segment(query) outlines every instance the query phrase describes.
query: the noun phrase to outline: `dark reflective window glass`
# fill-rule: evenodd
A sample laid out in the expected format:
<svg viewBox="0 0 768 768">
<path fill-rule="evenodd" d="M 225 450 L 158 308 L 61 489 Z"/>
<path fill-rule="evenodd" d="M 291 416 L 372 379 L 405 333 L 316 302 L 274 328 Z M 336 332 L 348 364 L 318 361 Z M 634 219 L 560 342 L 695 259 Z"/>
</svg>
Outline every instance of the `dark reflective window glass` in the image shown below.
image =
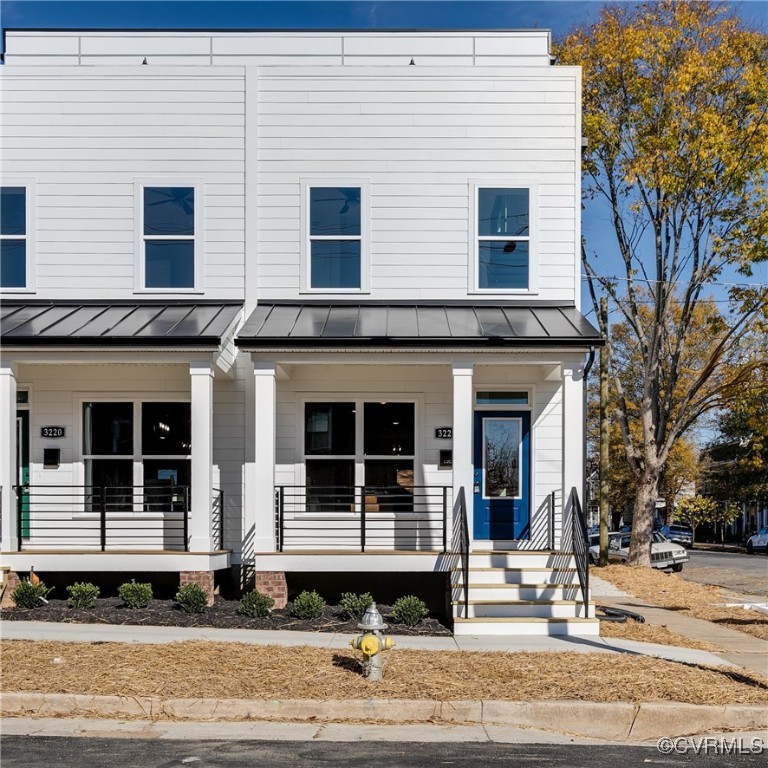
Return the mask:
<svg viewBox="0 0 768 768">
<path fill-rule="evenodd" d="M 194 287 L 194 244 L 192 240 L 147 240 L 145 244 L 146 272 L 146 287 L 155 288 L 189 288 Z"/>
<path fill-rule="evenodd" d="M 142 403 L 142 454 L 147 455 L 189 455 L 191 451 L 191 411 L 189 403 Z"/>
<path fill-rule="evenodd" d="M 143 464 L 144 476 L 144 487 L 143 498 L 145 511 L 153 512 L 165 512 L 170 511 L 183 512 L 189 509 L 190 496 L 189 489 L 191 482 L 190 460 L 144 460 Z M 175 533 L 182 534 L 182 527 Z"/>
<path fill-rule="evenodd" d="M 5 239 L 0 241 L 0 287 L 9 288 L 25 287 L 26 283 L 26 240 Z"/>
<path fill-rule="evenodd" d="M 355 455 L 355 403 L 307 403 L 305 409 L 305 455 Z"/>
<path fill-rule="evenodd" d="M 489 405 L 502 404 L 506 405 L 513 404 L 528 404 L 528 393 L 523 391 L 477 391 L 476 401 L 478 405 Z"/>
<path fill-rule="evenodd" d="M 26 189 L 22 187 L 1 187 L 0 192 L 0 235 L 26 235 Z"/>
<path fill-rule="evenodd" d="M 367 459 L 365 463 L 365 484 L 370 491 L 379 488 L 394 489 L 395 494 L 399 488 L 408 493 L 412 493 L 414 472 L 413 461 L 409 459 Z"/>
<path fill-rule="evenodd" d="M 133 462 L 128 460 L 94 459 L 85 461 L 85 511 L 99 512 L 104 508 L 108 512 L 126 512 L 133 511 L 136 494 L 133 481 Z"/>
<path fill-rule="evenodd" d="M 194 188 L 186 187 L 145 187 L 144 192 L 144 234 L 148 236 L 169 236 L 194 235 Z"/>
<path fill-rule="evenodd" d="M 527 236 L 529 232 L 529 194 L 527 189 L 499 189 L 485 188 L 478 191 L 478 236 Z"/>
<path fill-rule="evenodd" d="M 317 240 L 311 242 L 311 288 L 359 288 L 361 284 L 361 242 L 357 240 Z"/>
<path fill-rule="evenodd" d="M 518 289 L 527 289 L 529 280 L 529 245 L 527 241 L 480 241 L 479 246 L 479 288 Z"/>
<path fill-rule="evenodd" d="M 308 511 L 349 513 L 354 510 L 355 499 L 354 478 L 354 462 L 350 460 L 332 460 L 307 460 L 306 465 L 307 497 L 306 501 Z"/>
<path fill-rule="evenodd" d="M 310 236 L 332 236 L 336 235 L 359 236 L 361 232 L 361 215 L 360 210 L 361 192 L 360 188 L 315 187 L 310 189 Z"/>
<path fill-rule="evenodd" d="M 113 403 L 103 402 L 84 403 L 83 416 L 83 436 L 84 440 L 83 453 L 87 455 L 131 455 L 133 451 L 133 404 L 124 402 Z"/>
<path fill-rule="evenodd" d="M 396 455 L 414 455 L 414 445 L 415 422 L 413 403 L 364 403 L 364 451 L 366 455 L 379 455 L 383 456 Z"/>
</svg>

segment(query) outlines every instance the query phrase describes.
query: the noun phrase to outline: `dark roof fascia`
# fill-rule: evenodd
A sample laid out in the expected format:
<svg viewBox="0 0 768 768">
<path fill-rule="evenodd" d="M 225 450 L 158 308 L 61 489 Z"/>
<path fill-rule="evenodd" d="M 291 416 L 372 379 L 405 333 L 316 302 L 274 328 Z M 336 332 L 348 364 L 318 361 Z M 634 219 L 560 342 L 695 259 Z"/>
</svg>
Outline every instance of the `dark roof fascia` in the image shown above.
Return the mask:
<svg viewBox="0 0 768 768">
<path fill-rule="evenodd" d="M 244 302 L 233 300 L 199 299 L 195 297 L 166 299 L 159 298 L 143 299 L 44 299 L 37 298 L 21 299 L 15 298 L 0 299 L 3 306 L 47 306 L 51 307 L 66 306 L 186 306 L 194 305 L 199 306 L 217 306 L 228 307 L 235 306 L 242 307 Z"/>
<path fill-rule="evenodd" d="M 479 351 L 490 348 L 497 349 L 503 347 L 518 349 L 532 349 L 544 347 L 566 347 L 588 350 L 592 347 L 604 346 L 605 341 L 601 338 L 564 338 L 550 337 L 530 339 L 516 337 L 510 338 L 494 337 L 476 338 L 434 337 L 436 338 L 401 339 L 394 337 L 370 337 L 348 338 L 318 337 L 286 338 L 238 337 L 234 340 L 236 346 L 252 351 L 262 349 L 289 348 L 361 349 L 388 347 L 399 349 L 475 348 Z"/>
<path fill-rule="evenodd" d="M 523 303 L 509 300 L 494 300 L 487 298 L 477 300 L 469 299 L 442 300 L 438 299 L 395 299 L 391 300 L 371 299 L 349 299 L 343 298 L 330 300 L 317 298 L 313 299 L 279 299 L 271 300 L 259 299 L 256 306 L 314 306 L 347 307 L 357 306 L 374 307 L 406 306 L 419 307 L 428 306 L 451 307 L 474 307 L 478 308 L 489 307 L 522 308 L 557 307 L 568 309 L 575 308 L 575 303 L 570 303 L 554 300 L 527 300 Z"/>
<path fill-rule="evenodd" d="M 131 347 L 143 349 L 152 348 L 167 348 L 178 347 L 204 349 L 217 348 L 221 343 L 221 338 L 217 336 L 211 337 L 151 337 L 144 339 L 133 337 L 59 337 L 31 336 L 16 339 L 12 337 L 6 337 L 2 339 L 2 347 L 7 348 L 49 347 L 90 348 L 118 347 L 122 348 Z"/>
</svg>

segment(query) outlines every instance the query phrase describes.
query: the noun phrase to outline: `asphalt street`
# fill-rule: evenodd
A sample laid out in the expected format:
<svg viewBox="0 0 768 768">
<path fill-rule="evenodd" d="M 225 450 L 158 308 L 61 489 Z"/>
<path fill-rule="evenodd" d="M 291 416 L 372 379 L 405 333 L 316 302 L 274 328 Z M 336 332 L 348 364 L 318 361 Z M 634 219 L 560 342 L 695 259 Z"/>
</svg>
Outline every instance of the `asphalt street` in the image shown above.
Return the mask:
<svg viewBox="0 0 768 768">
<path fill-rule="evenodd" d="M 558 768 L 599 768 L 695 765 L 744 768 L 765 764 L 765 755 L 745 753 L 740 754 L 694 753 L 664 755 L 654 746 L 592 746 L 551 744 L 409 743 L 242 741 L 189 741 L 179 742 L 133 739 L 97 739 L 37 736 L 31 737 L 6 736 L 2 740 L 2 768 L 29 768 L 33 766 L 54 766 L 60 768 L 166 768 L 190 766 L 195 768 L 304 768 L 323 766 L 338 768 L 415 768 L 445 766 L 456 768 L 477 768 L 531 765 Z"/>
<path fill-rule="evenodd" d="M 720 586 L 739 594 L 758 596 L 762 598 L 768 598 L 768 557 L 764 554 L 748 555 L 744 554 L 689 550 L 690 561 L 684 568 L 681 575 L 685 578 L 695 582 Z"/>
</svg>

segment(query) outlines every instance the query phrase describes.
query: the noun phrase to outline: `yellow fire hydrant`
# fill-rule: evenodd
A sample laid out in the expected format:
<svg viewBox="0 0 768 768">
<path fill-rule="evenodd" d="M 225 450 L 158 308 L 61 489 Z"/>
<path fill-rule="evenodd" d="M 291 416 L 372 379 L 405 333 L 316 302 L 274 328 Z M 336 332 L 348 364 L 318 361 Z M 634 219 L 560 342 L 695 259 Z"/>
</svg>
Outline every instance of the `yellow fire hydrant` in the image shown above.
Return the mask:
<svg viewBox="0 0 768 768">
<path fill-rule="evenodd" d="M 394 639 L 382 636 L 382 631 L 389 626 L 384 623 L 374 601 L 368 608 L 361 622 L 357 625 L 358 629 L 363 630 L 363 634 L 351 640 L 350 645 L 356 650 L 363 651 L 363 667 L 365 676 L 374 681 L 380 681 L 382 677 L 383 663 L 382 652 L 391 649 L 395 644 Z"/>
</svg>

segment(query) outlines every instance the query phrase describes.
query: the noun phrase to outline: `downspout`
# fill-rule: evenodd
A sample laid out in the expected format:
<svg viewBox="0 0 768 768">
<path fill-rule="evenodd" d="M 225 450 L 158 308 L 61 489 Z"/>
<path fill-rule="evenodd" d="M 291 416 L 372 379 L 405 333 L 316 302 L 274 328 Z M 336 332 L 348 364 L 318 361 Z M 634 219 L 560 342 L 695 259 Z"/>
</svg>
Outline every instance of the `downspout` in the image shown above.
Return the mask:
<svg viewBox="0 0 768 768">
<path fill-rule="evenodd" d="M 582 496 L 582 507 L 585 519 L 587 520 L 587 454 L 587 379 L 595 360 L 595 346 L 590 346 L 589 357 L 583 371 L 583 399 L 584 403 L 583 408 L 583 473 Z"/>
</svg>

